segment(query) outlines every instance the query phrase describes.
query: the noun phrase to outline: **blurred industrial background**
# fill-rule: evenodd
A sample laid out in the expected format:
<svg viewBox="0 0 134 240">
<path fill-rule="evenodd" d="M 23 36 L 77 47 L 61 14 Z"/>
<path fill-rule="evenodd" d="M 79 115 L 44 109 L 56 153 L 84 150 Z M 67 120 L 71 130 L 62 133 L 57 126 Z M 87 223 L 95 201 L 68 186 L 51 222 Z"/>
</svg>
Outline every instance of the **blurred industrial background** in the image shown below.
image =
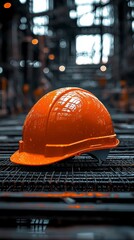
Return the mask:
<svg viewBox="0 0 134 240">
<path fill-rule="evenodd" d="M 49 91 L 60 87 L 71 86 L 81 87 L 92 92 L 98 97 L 107 105 L 116 109 L 117 111 L 129 113 L 134 111 L 134 14 L 134 4 L 133 0 L 62 0 L 58 1 L 54 0 L 13 0 L 9 1 L 1 0 L 0 3 L 0 116 L 25 112 L 41 97 Z"/>
<path fill-rule="evenodd" d="M 0 240 L 30 240 L 34 239 L 59 240 L 134 240 L 134 0 L 8 0 L 10 1 L 0 0 Z M 101 161 L 88 153 L 71 157 L 63 161 L 44 166 L 24 166 L 10 162 L 10 157 L 19 147 L 19 141 L 22 137 L 22 130 L 26 114 L 38 99 L 50 91 L 58 88 L 71 86 L 80 87 L 92 92 L 105 104 L 111 115 L 115 132 L 120 142 L 117 148 L 111 149 L 107 157 L 102 156 Z M 32 135 L 40 141 L 39 135 Z M 53 139 L 57 138 L 54 133 Z"/>
</svg>

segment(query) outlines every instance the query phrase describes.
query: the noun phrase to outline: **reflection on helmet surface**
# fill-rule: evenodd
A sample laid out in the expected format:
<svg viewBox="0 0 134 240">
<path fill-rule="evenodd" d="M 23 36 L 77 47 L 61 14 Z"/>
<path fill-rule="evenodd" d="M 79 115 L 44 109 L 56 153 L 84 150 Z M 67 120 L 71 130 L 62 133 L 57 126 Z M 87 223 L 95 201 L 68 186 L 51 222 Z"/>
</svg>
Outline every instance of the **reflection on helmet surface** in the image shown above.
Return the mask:
<svg viewBox="0 0 134 240">
<path fill-rule="evenodd" d="M 62 96 L 56 104 L 57 105 L 53 107 L 52 114 L 55 113 L 56 113 L 55 116 L 57 120 L 63 120 L 65 118 L 69 117 L 71 113 L 71 117 L 73 112 L 77 111 L 77 115 L 81 110 L 81 102 L 78 95 L 77 97 L 75 92 L 75 95 L 74 93 L 70 93 L 63 96 Z M 75 120 L 75 115 L 73 116 L 74 118 Z M 78 115 L 77 118 L 79 118 Z"/>
</svg>

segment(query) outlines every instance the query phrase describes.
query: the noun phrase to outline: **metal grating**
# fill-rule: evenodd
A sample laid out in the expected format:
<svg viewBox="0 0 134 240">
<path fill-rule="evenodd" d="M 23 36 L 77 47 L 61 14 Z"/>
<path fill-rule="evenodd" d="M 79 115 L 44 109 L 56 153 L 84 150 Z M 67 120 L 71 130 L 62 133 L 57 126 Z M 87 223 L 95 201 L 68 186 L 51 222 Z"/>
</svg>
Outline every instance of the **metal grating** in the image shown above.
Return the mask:
<svg viewBox="0 0 134 240">
<path fill-rule="evenodd" d="M 77 191 L 75 192 L 84 191 L 100 191 L 105 192 L 110 191 L 134 191 L 134 159 L 133 140 L 129 146 L 128 143 L 129 139 L 123 140 L 121 138 L 121 142 L 119 147 L 111 151 L 107 159 L 103 161 L 100 166 L 97 160 L 87 155 L 78 156 L 49 166 L 37 167 L 26 167 L 13 164 L 10 162 L 9 157 L 18 147 L 17 142 L 11 143 L 1 143 L 0 164 L 0 191 L 9 191 L 13 192 L 24 191 L 43 191 L 47 192 L 54 191 Z"/>
</svg>

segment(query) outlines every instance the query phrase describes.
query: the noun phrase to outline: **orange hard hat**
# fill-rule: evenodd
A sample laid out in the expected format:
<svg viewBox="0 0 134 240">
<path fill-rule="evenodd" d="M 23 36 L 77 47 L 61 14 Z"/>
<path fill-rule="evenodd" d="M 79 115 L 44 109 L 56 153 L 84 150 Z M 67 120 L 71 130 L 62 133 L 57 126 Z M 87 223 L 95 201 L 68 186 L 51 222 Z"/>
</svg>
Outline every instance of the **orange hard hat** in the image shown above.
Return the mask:
<svg viewBox="0 0 134 240">
<path fill-rule="evenodd" d="M 113 127 L 111 118 L 109 113 L 103 104 L 91 93 L 81 88 L 69 87 L 55 90 L 50 92 L 41 98 L 32 108 L 26 118 L 23 130 L 23 138 L 19 142 L 19 150 L 14 153 L 11 157 L 11 161 L 15 163 L 34 166 L 39 165 L 44 165 L 54 163 L 72 156 L 87 152 L 92 152 L 97 150 L 108 149 L 115 147 L 119 144 L 119 140 L 116 137 Z"/>
</svg>

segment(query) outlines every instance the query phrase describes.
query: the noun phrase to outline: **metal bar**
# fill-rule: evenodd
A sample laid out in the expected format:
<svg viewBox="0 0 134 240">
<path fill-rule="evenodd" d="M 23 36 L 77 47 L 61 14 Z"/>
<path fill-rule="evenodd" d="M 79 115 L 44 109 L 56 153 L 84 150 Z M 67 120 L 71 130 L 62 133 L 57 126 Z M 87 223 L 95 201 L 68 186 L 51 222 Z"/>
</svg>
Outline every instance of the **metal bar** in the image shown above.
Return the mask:
<svg viewBox="0 0 134 240">
<path fill-rule="evenodd" d="M 114 204 L 109 203 L 101 204 L 93 204 L 95 203 L 87 204 L 80 204 L 82 203 L 77 204 L 49 203 L 50 202 L 45 203 L 39 202 L 34 203 L 30 202 L 25 202 L 21 203 L 17 202 L 10 202 L 10 204 L 4 201 L 5 202 L 0 202 L 0 208 L 1 218 L 2 216 L 6 217 L 10 216 L 14 217 L 19 216 L 45 216 L 49 217 L 56 216 L 64 218 L 65 217 L 81 217 L 85 215 L 86 215 L 86 218 L 90 218 L 92 216 L 100 216 L 104 217 L 109 216 L 109 217 L 113 216 L 113 217 L 117 216 L 121 218 L 125 218 L 126 220 L 126 217 L 133 218 L 134 212 L 134 204 L 122 204 L 118 203 Z"/>
<path fill-rule="evenodd" d="M 43 199 L 48 198 L 46 199 L 57 198 L 61 198 L 70 197 L 76 199 L 85 198 L 83 199 L 88 198 L 88 200 L 93 199 L 113 199 L 111 200 L 116 199 L 116 201 L 117 201 L 123 198 L 124 202 L 130 200 L 128 199 L 132 199 L 134 202 L 134 193 L 130 192 L 92 192 L 54 192 L 46 192 L 48 193 L 42 192 L 21 192 L 21 190 L 18 194 L 18 192 L 6 192 L 2 191 L 4 192 L 0 192 L 0 201 L 4 199 L 3 198 L 8 200 L 8 197 L 10 201 L 10 199 L 14 199 L 14 198 L 18 201 L 20 201 L 20 199 L 24 200 L 24 198 L 27 200 L 33 198 L 38 200 L 39 199 Z"/>
</svg>

